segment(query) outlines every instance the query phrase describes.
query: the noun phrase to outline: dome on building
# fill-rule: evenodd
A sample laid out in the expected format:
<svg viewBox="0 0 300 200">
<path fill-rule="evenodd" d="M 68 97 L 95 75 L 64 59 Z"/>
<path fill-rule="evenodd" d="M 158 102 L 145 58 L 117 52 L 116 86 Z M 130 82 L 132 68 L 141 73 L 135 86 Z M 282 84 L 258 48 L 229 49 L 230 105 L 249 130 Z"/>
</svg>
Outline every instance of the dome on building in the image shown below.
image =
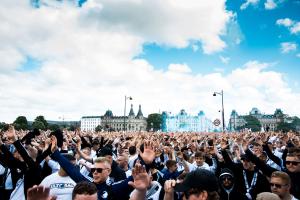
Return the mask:
<svg viewBox="0 0 300 200">
<path fill-rule="evenodd" d="M 113 114 L 111 110 L 107 110 L 104 115 L 104 117 L 113 117 Z"/>
<path fill-rule="evenodd" d="M 179 115 L 187 115 L 186 111 L 183 109 L 181 110 L 180 111 Z"/>
<path fill-rule="evenodd" d="M 236 110 L 232 110 L 231 115 L 231 117 L 238 116 L 238 112 L 237 114 Z"/>
<path fill-rule="evenodd" d="M 282 110 L 277 108 L 274 113 L 274 116 L 282 116 L 283 114 Z"/>
<path fill-rule="evenodd" d="M 204 116 L 205 114 L 203 110 L 201 110 L 198 114 L 198 116 Z"/>
<path fill-rule="evenodd" d="M 250 115 L 260 115 L 261 113 L 258 108 L 254 108 L 256 107 L 252 108 L 251 112 L 250 110 Z"/>
</svg>

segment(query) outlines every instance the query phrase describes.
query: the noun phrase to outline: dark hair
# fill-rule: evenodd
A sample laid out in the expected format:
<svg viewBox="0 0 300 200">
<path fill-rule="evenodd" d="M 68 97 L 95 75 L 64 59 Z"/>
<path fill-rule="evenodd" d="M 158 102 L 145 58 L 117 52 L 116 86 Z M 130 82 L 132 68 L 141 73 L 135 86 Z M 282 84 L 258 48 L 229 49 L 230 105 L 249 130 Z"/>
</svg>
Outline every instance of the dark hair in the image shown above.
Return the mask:
<svg viewBox="0 0 300 200">
<path fill-rule="evenodd" d="M 197 157 L 201 158 L 205 158 L 205 153 L 200 151 L 197 151 L 195 154 L 195 159 Z"/>
<path fill-rule="evenodd" d="M 141 144 L 140 146 L 140 150 L 143 154 L 144 150 L 144 144 Z"/>
<path fill-rule="evenodd" d="M 130 146 L 129 149 L 129 153 L 130 155 L 134 155 L 136 152 L 136 147 L 134 146 Z"/>
<path fill-rule="evenodd" d="M 96 193 L 97 193 L 97 188 L 95 184 L 90 182 L 84 181 L 83 182 L 79 182 L 74 188 L 72 194 L 72 200 L 74 200 L 77 194 L 81 195 L 82 194 L 88 195 L 92 195 Z"/>
<path fill-rule="evenodd" d="M 174 160 L 167 160 L 166 162 L 166 166 L 168 169 L 173 166 L 177 164 L 178 163 Z"/>
</svg>

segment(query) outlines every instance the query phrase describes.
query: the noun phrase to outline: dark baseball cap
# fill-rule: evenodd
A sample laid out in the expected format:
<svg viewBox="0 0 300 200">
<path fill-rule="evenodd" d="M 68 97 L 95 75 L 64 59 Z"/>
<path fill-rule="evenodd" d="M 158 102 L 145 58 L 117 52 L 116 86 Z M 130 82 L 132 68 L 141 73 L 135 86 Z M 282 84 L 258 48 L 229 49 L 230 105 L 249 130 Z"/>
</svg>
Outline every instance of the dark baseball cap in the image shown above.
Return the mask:
<svg viewBox="0 0 300 200">
<path fill-rule="evenodd" d="M 218 180 L 216 176 L 210 171 L 203 169 L 198 169 L 196 170 L 191 172 L 187 174 L 182 183 L 179 183 L 175 185 L 174 189 L 178 192 L 184 192 L 190 189 L 195 188 L 208 191 L 208 192 L 217 191 L 218 191 Z"/>
<path fill-rule="evenodd" d="M 242 154 L 240 157 L 242 161 L 243 160 L 250 161 L 250 157 L 246 154 Z"/>
</svg>

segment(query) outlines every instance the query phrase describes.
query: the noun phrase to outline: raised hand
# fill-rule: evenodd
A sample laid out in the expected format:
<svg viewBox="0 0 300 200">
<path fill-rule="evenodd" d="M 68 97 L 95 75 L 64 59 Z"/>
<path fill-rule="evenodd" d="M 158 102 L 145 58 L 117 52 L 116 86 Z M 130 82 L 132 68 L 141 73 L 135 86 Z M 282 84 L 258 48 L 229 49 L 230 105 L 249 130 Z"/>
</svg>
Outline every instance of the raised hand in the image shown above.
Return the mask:
<svg viewBox="0 0 300 200">
<path fill-rule="evenodd" d="M 146 141 L 145 143 L 144 141 L 144 149 L 143 153 L 140 154 L 140 155 L 145 163 L 147 164 L 151 164 L 155 158 L 155 153 L 153 145 L 150 141 Z"/>
<path fill-rule="evenodd" d="M 165 182 L 164 187 L 165 193 L 169 193 L 167 194 L 172 193 L 174 192 L 174 187 L 176 183 L 176 181 L 174 180 L 168 180 L 166 181 Z"/>
<path fill-rule="evenodd" d="M 52 154 L 56 149 L 57 151 L 58 146 L 57 148 L 57 139 L 53 134 L 51 137 L 51 150 Z"/>
<path fill-rule="evenodd" d="M 137 190 L 142 191 L 146 191 L 149 186 L 151 182 L 151 178 L 150 177 L 146 171 L 146 170 L 141 164 L 137 163 L 136 162 L 134 169 L 132 170 L 133 182 L 131 180 L 128 184 L 130 185 Z"/>
<path fill-rule="evenodd" d="M 10 125 L 8 131 L 6 133 L 6 137 L 13 142 L 15 142 L 17 139 L 16 133 L 14 127 L 15 126 Z"/>
<path fill-rule="evenodd" d="M 34 187 L 28 189 L 27 192 L 27 200 L 56 200 L 56 198 L 55 196 L 51 196 L 49 195 L 50 191 L 50 188 L 48 188 L 41 186 L 36 186 L 37 185 L 33 186 Z"/>
</svg>

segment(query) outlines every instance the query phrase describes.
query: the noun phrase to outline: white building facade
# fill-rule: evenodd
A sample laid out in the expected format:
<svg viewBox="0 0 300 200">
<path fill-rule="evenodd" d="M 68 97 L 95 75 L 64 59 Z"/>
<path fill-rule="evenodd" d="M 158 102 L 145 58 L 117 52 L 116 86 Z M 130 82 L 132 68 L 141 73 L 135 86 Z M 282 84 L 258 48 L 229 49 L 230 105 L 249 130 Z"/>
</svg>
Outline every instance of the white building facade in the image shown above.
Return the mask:
<svg viewBox="0 0 300 200">
<path fill-rule="evenodd" d="M 83 116 L 81 119 L 81 130 L 84 131 L 95 131 L 95 128 L 99 125 L 101 125 L 101 116 Z"/>
<path fill-rule="evenodd" d="M 168 114 L 166 113 L 168 112 L 163 112 L 162 117 L 163 118 L 162 129 L 163 132 L 211 132 L 220 131 L 220 128 L 215 126 L 210 119 L 208 119 L 205 115 L 203 111 L 200 111 L 198 115 L 196 116 L 192 116 L 187 114 L 183 108 L 179 113 L 178 115 L 174 115 L 172 116 Z"/>
</svg>

